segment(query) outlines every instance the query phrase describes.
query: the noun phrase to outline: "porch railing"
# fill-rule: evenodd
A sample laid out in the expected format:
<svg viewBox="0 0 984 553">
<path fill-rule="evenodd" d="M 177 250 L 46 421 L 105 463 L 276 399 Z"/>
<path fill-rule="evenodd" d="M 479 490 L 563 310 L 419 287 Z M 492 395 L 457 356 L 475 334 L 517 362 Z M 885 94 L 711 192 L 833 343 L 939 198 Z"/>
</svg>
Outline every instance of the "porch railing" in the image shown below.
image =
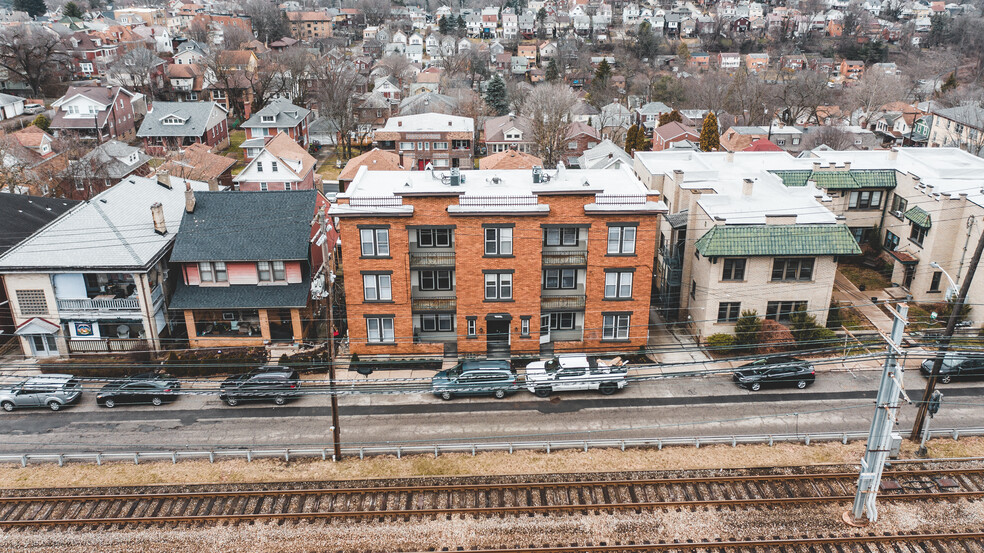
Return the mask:
<svg viewBox="0 0 984 553">
<path fill-rule="evenodd" d="M 130 296 L 132 297 L 113 299 L 58 299 L 57 303 L 59 311 L 136 311 L 140 309 L 138 296 Z"/>
<path fill-rule="evenodd" d="M 68 340 L 68 345 L 70 353 L 111 352 L 120 352 L 133 351 L 150 342 L 146 340 L 137 338 L 130 339 L 120 338 L 108 338 L 106 339 L 72 339 Z"/>
</svg>

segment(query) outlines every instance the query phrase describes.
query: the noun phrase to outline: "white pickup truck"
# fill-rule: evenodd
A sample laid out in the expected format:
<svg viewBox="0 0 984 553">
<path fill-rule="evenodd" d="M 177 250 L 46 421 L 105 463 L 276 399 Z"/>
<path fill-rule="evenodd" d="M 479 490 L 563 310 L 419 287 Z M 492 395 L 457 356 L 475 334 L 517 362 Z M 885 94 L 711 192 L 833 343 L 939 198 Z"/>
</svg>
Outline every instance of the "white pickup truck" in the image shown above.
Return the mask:
<svg viewBox="0 0 984 553">
<path fill-rule="evenodd" d="M 580 355 L 560 355 L 546 361 L 536 361 L 527 365 L 525 379 L 527 389 L 539 397 L 547 397 L 556 391 L 596 390 L 605 395 L 610 395 L 627 386 L 626 369 L 621 363 L 610 366 L 603 362 Z"/>
</svg>

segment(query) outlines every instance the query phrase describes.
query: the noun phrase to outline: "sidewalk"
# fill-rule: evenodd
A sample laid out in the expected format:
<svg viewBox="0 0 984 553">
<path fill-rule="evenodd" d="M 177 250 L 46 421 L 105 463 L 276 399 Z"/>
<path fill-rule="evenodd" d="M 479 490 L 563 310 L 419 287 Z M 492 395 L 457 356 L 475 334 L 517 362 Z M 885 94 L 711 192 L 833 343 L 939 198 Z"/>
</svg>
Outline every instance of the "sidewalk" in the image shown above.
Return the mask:
<svg viewBox="0 0 984 553">
<path fill-rule="evenodd" d="M 654 308 L 651 308 L 650 315 L 651 324 L 649 334 L 648 347 L 656 351 L 649 355 L 658 362 L 666 364 L 675 363 L 702 363 L 712 361 L 699 347 L 698 343 L 688 334 L 672 331 L 666 322 L 659 318 Z M 685 371 L 694 370 L 691 366 L 683 365 L 673 369 L 677 371 Z"/>
<path fill-rule="evenodd" d="M 849 301 L 852 306 L 860 312 L 880 331 L 885 334 L 890 334 L 894 320 L 878 307 L 872 304 L 871 298 L 876 297 L 881 301 L 889 298 L 882 290 L 862 292 L 848 279 L 838 271 L 835 277 L 835 287 L 833 293 L 834 300 Z"/>
</svg>

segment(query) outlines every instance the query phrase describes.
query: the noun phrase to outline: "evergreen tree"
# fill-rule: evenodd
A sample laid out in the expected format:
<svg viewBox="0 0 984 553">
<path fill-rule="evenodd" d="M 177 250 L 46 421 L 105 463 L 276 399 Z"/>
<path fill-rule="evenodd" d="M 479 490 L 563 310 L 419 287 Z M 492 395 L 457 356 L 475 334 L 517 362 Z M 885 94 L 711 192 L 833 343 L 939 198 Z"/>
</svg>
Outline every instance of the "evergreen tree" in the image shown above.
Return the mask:
<svg viewBox="0 0 984 553">
<path fill-rule="evenodd" d="M 538 11 L 536 15 L 536 19 L 539 26 L 543 26 L 543 25 L 548 14 L 545 8 L 541 7 Z"/>
<path fill-rule="evenodd" d="M 681 41 L 677 49 L 677 55 L 683 64 L 685 64 L 689 61 L 690 57 L 690 51 L 686 43 L 682 42 Z"/>
<path fill-rule="evenodd" d="M 658 121 L 658 127 L 671 122 L 676 122 L 683 123 L 682 116 L 678 110 L 672 110 L 671 112 L 660 114 Z"/>
<path fill-rule="evenodd" d="M 456 27 L 461 30 L 465 30 L 467 27 L 467 25 L 465 21 L 461 15 L 458 15 L 456 23 Z"/>
<path fill-rule="evenodd" d="M 449 22 L 450 16 L 441 17 L 438 25 L 440 34 L 445 35 L 449 34 L 451 26 L 451 23 Z"/>
<path fill-rule="evenodd" d="M 506 84 L 499 74 L 496 74 L 487 85 L 486 91 L 484 99 L 489 108 L 497 115 L 506 115 L 509 111 L 509 102 L 507 96 Z"/>
<path fill-rule="evenodd" d="M 34 119 L 31 124 L 39 128 L 44 131 L 46 131 L 49 129 L 51 122 L 49 118 L 42 113 L 37 115 Z"/>
<path fill-rule="evenodd" d="M 717 118 L 714 112 L 708 112 L 704 119 L 700 134 L 700 138 L 699 145 L 701 150 L 706 152 L 715 151 L 720 148 L 720 138 Z"/>
<path fill-rule="evenodd" d="M 63 7 L 63 15 L 72 18 L 81 19 L 84 15 L 82 10 L 80 6 L 74 2 L 67 2 Z"/>
<path fill-rule="evenodd" d="M 596 69 L 594 76 L 594 80 L 601 85 L 607 85 L 612 73 L 612 68 L 604 57 Z"/>
<path fill-rule="evenodd" d="M 625 141 L 624 149 L 630 156 L 635 151 L 640 131 L 638 125 L 634 124 L 627 130 Z"/>
<path fill-rule="evenodd" d="M 555 81 L 560 77 L 557 64 L 555 58 L 551 58 L 548 63 L 545 73 L 545 79 L 549 82 Z"/>
<path fill-rule="evenodd" d="M 22 11 L 27 12 L 29 16 L 34 17 L 43 15 L 48 11 L 44 0 L 13 0 L 13 9 L 16 11 Z"/>
<path fill-rule="evenodd" d="M 742 312 L 738 320 L 735 325 L 735 336 L 738 346 L 752 346 L 757 345 L 762 324 L 757 315 L 757 312 L 753 310 L 747 310 Z"/>
<path fill-rule="evenodd" d="M 948 92 L 956 89 L 958 84 L 955 74 L 955 72 L 951 72 L 941 86 L 940 91 L 941 94 L 945 94 Z"/>
</svg>

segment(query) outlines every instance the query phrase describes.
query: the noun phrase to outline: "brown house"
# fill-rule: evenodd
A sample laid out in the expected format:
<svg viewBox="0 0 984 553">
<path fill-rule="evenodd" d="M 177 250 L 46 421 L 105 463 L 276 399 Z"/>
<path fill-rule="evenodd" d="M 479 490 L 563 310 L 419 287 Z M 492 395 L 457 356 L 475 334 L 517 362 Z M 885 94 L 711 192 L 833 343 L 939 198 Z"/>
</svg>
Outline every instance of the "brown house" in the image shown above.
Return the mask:
<svg viewBox="0 0 984 553">
<path fill-rule="evenodd" d="M 425 113 L 390 118 L 384 127 L 375 133 L 375 141 L 379 149 L 397 152 L 400 157 L 402 166 L 422 170 L 429 164 L 438 170 L 454 167 L 473 168 L 474 119 L 437 113 Z"/>
<path fill-rule="evenodd" d="M 675 121 L 673 121 L 656 128 L 653 133 L 653 151 L 660 151 L 669 148 L 673 143 L 687 140 L 694 141 L 699 141 L 699 132 L 692 127 L 687 126 Z"/>
<path fill-rule="evenodd" d="M 165 161 L 158 169 L 157 173 L 167 172 L 169 175 L 195 181 L 206 182 L 209 186 L 209 190 L 231 190 L 233 186 L 233 180 L 232 168 L 236 163 L 236 159 L 211 153 L 208 145 L 196 143 L 185 148 L 181 155 Z"/>
</svg>

